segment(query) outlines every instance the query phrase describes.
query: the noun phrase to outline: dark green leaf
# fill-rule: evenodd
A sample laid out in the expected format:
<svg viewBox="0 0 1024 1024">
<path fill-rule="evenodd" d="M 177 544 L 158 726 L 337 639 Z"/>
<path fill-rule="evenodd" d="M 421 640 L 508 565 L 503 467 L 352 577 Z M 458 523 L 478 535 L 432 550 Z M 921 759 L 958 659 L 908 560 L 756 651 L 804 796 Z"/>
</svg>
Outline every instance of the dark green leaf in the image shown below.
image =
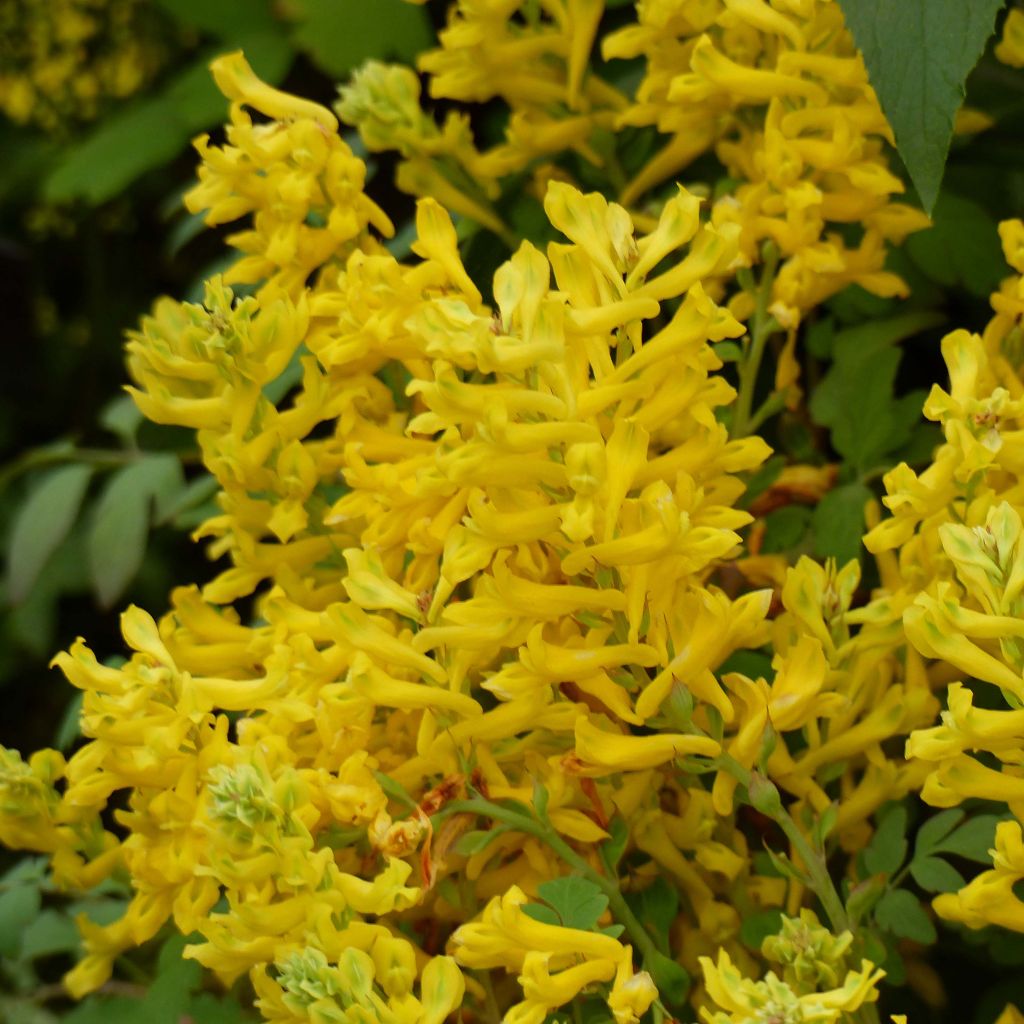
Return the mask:
<svg viewBox="0 0 1024 1024">
<path fill-rule="evenodd" d="M 812 520 L 814 535 L 814 554 L 819 558 L 835 558 L 840 565 L 859 557 L 864 521 L 864 507 L 873 494 L 868 487 L 858 480 L 831 490 L 823 497 L 814 510 Z"/>
<path fill-rule="evenodd" d="M 110 607 L 136 575 L 144 554 L 150 519 L 150 507 L 154 501 L 158 510 L 167 506 L 183 485 L 180 462 L 173 454 L 147 456 L 121 469 L 111 477 L 97 504 L 93 523 L 88 540 L 89 559 L 94 587 L 101 604 Z"/>
<path fill-rule="evenodd" d="M 594 929 L 608 905 L 608 897 L 594 884 L 578 876 L 571 875 L 544 882 L 538 888 L 538 894 L 555 912 L 566 927 L 587 930 Z"/>
<path fill-rule="evenodd" d="M 103 119 L 92 133 L 69 149 L 43 186 L 44 196 L 53 203 L 80 198 L 97 205 L 121 193 L 140 175 L 171 160 L 184 150 L 193 135 L 225 118 L 228 104 L 213 83 L 207 64 L 221 49 L 203 54 L 191 67 L 179 73 L 160 92 L 137 101 Z M 255 71 L 271 84 L 281 81 L 293 55 L 278 27 L 270 30 L 238 37 L 233 42 L 244 51 Z"/>
<path fill-rule="evenodd" d="M 933 215 L 933 225 L 930 229 L 912 234 L 906 241 L 906 249 L 913 260 L 924 273 L 945 287 L 961 286 L 979 297 L 986 297 L 997 288 L 1006 271 L 996 222 L 983 207 L 971 200 L 943 193 L 937 201 Z"/>
<path fill-rule="evenodd" d="M 934 925 L 919 901 L 910 892 L 901 889 L 887 891 L 875 907 L 875 919 L 880 927 L 896 936 L 927 944 L 933 943 L 937 937 Z"/>
<path fill-rule="evenodd" d="M 76 692 L 70 700 L 58 726 L 54 740 L 55 747 L 62 752 L 68 751 L 80 734 L 80 717 L 84 696 L 83 692 Z"/>
<path fill-rule="evenodd" d="M 121 395 L 108 402 L 100 412 L 99 419 L 101 425 L 106 429 L 121 439 L 124 444 L 129 445 L 134 444 L 138 430 L 144 419 L 143 415 L 134 401 L 129 395 Z"/>
<path fill-rule="evenodd" d="M 871 83 L 895 135 L 896 145 L 927 210 L 935 205 L 952 134 L 955 115 L 963 102 L 965 78 L 977 62 L 994 27 L 994 19 L 1005 0 L 839 0 L 856 44 L 863 54 Z"/>
<path fill-rule="evenodd" d="M 898 805 L 892 806 L 882 819 L 864 854 L 865 867 L 872 874 L 883 873 L 889 875 L 894 874 L 904 862 L 908 846 L 906 837 L 907 827 L 907 813 L 904 807 Z"/>
<path fill-rule="evenodd" d="M 279 28 L 269 7 L 265 0 L 218 0 L 212 3 L 208 0 L 156 0 L 157 4 L 173 16 L 176 21 L 195 29 L 215 35 L 227 40 L 238 39 L 240 25 L 248 31 L 259 28 L 269 31 Z"/>
<path fill-rule="evenodd" d="M 609 839 L 601 843 L 601 854 L 606 865 L 614 872 L 618 865 L 624 852 L 629 839 L 630 833 L 629 825 L 621 815 L 617 814 L 611 820 L 608 827 Z"/>
<path fill-rule="evenodd" d="M 67 535 L 73 525 L 92 474 L 91 467 L 78 464 L 61 467 L 49 472 L 33 490 L 16 515 L 10 538 L 7 573 L 7 590 L 9 599 L 14 602 L 22 601 L 31 590 L 47 561 Z"/>
<path fill-rule="evenodd" d="M 962 875 L 946 861 L 934 856 L 929 856 L 912 861 L 910 872 L 917 884 L 927 891 L 940 893 L 956 891 L 962 888 L 966 883 Z"/>
<path fill-rule="evenodd" d="M 339 78 L 346 76 L 364 61 L 372 58 L 411 61 L 432 43 L 433 35 L 424 9 L 399 0 L 373 0 L 372 4 L 360 0 L 297 0 L 296 7 L 300 24 L 293 34 L 293 43 L 302 49 L 325 71 Z"/>
<path fill-rule="evenodd" d="M 748 506 L 755 498 L 769 488 L 780 475 L 786 464 L 786 458 L 777 455 L 770 458 L 755 472 L 751 475 L 747 482 L 747 489 L 742 498 L 742 503 L 744 507 Z"/>
<path fill-rule="evenodd" d="M 941 322 L 940 314 L 925 311 L 910 313 L 884 320 L 877 320 L 838 332 L 833 339 L 833 364 L 811 397 L 810 410 L 815 422 L 831 428 L 833 445 L 843 458 L 862 472 L 872 468 L 889 452 L 906 443 L 920 417 L 920 399 L 893 401 L 893 390 L 900 353 L 892 348 L 894 343 Z"/>
<path fill-rule="evenodd" d="M 742 921 L 740 932 L 740 938 L 751 951 L 759 954 L 764 939 L 779 932 L 782 921 L 782 913 L 777 908 L 756 913 Z"/>
<path fill-rule="evenodd" d="M 652 951 L 643 959 L 643 967 L 650 973 L 662 1000 L 670 1008 L 681 1008 L 689 991 L 691 983 L 689 973 L 679 963 L 656 951 Z"/>
<path fill-rule="evenodd" d="M 522 909 L 525 914 L 531 918 L 542 923 L 560 926 L 563 924 L 559 916 L 554 909 L 545 904 L 539 904 L 529 903 L 523 905 Z"/>
<path fill-rule="evenodd" d="M 641 890 L 629 893 L 626 898 L 630 907 L 661 949 L 669 949 L 669 932 L 679 910 L 679 891 L 663 878 L 659 876 L 652 884 Z"/>
<path fill-rule="evenodd" d="M 39 890 L 35 885 L 26 884 L 14 887 L 0 894 L 0 955 L 15 956 L 19 951 L 23 932 L 40 910 L 41 899 Z"/>
<path fill-rule="evenodd" d="M 995 828 L 1004 818 L 997 815 L 985 814 L 971 818 L 942 840 L 934 845 L 934 851 L 949 853 L 989 866 L 992 862 L 992 858 L 989 852 L 995 845 Z"/>
<path fill-rule="evenodd" d="M 183 514 L 207 503 L 219 490 L 219 485 L 216 479 L 208 474 L 204 474 L 190 481 L 175 497 L 169 499 L 157 520 L 158 524 L 172 521 L 176 522 Z"/>
<path fill-rule="evenodd" d="M 470 857 L 485 850 L 494 840 L 509 829 L 503 826 L 487 830 L 476 830 L 465 833 L 456 842 L 454 848 L 455 852 L 463 856 Z"/>
<path fill-rule="evenodd" d="M 915 841 L 915 856 L 924 856 L 931 852 L 940 841 L 950 834 L 953 830 L 964 818 L 965 812 L 959 808 L 953 808 L 942 811 L 930 818 L 918 829 Z"/>
<path fill-rule="evenodd" d="M 803 538 L 811 522 L 812 510 L 806 506 L 791 505 L 774 510 L 764 517 L 765 531 L 762 541 L 761 550 L 764 554 L 774 554 L 787 551 L 797 546 Z"/>
<path fill-rule="evenodd" d="M 64 914 L 52 909 L 44 909 L 27 926 L 22 937 L 21 956 L 28 959 L 46 956 L 58 953 L 74 952 L 79 948 L 80 940 L 77 928 L 72 920 Z"/>
</svg>

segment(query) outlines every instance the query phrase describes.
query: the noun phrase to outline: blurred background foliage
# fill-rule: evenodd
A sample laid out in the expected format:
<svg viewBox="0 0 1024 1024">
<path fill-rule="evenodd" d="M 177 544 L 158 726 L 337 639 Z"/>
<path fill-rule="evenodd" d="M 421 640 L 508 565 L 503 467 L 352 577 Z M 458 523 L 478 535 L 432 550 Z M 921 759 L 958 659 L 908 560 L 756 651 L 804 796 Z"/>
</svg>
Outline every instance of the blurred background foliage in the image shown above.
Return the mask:
<svg viewBox="0 0 1024 1024">
<path fill-rule="evenodd" d="M 241 48 L 261 78 L 329 106 L 341 81 L 367 58 L 411 62 L 431 44 L 449 6 L 442 0 L 416 6 L 397 0 L 0 0 L 0 300 L 4 315 L 4 371 L 0 376 L 0 513 L 6 556 L 0 587 L 0 744 L 27 752 L 51 744 L 68 751 L 77 739 L 77 705 L 66 684 L 46 667 L 51 655 L 84 633 L 98 652 L 121 649 L 115 610 L 133 601 L 162 614 L 172 586 L 207 578 L 211 571 L 188 533 L 212 511 L 213 481 L 200 470 L 189 432 L 143 422 L 123 389 L 123 336 L 162 293 L 198 299 L 204 281 L 227 261 L 221 237 L 184 210 L 180 199 L 193 180 L 195 158 L 189 142 L 198 132 L 218 132 L 226 107 L 206 68 L 214 55 Z M 891 265 L 912 286 L 909 300 L 884 300 L 852 287 L 829 302 L 806 331 L 803 373 L 810 402 L 774 418 L 765 432 L 778 453 L 750 483 L 747 499 L 758 515 L 759 550 L 845 559 L 859 555 L 864 500 L 896 462 L 927 463 L 938 431 L 919 420 L 923 392 L 945 376 L 937 342 L 950 324 L 982 325 L 988 317 L 988 296 L 1006 272 L 996 231 L 997 219 L 1024 208 L 1024 77 L 986 56 L 969 80 L 968 103 L 994 119 L 987 131 L 955 139 L 931 227 L 891 254 Z M 76 947 L 75 914 L 111 921 L 121 913 L 124 894 L 114 889 L 82 904 L 50 902 L 42 859 L 0 858 L 0 1020 L 6 1024 L 117 1024 L 144 1019 L 150 1024 L 230 1024 L 250 1019 L 235 1000 L 201 989 L 199 966 L 180 959 L 181 939 L 167 939 L 151 964 L 119 963 L 121 980 L 77 1006 L 60 998 L 59 979 Z M 947 950 L 997 985 L 979 1002 L 973 986 L 940 1019 L 992 1020 L 1004 994 L 1001 970 L 1024 964 L 1024 944 L 980 932 Z M 769 490 L 786 463 L 834 466 L 836 484 L 823 501 Z M 373 156 L 369 189 L 402 229 L 413 202 L 393 188 L 391 158 Z M 464 237 L 466 266 L 484 276 L 507 255 L 500 238 L 482 229 Z M 541 220 L 538 202 L 519 190 L 499 200 L 515 230 L 526 237 Z M 37 28 L 73 8 L 100 19 L 48 37 Z M 60 47 L 91 63 L 94 82 L 81 96 L 67 90 L 66 77 L 81 73 Z M 474 113 L 474 131 L 499 138 L 505 113 L 487 106 Z M 684 177 L 713 187 L 722 169 L 708 156 L 689 169 Z M 617 85 L 628 90 L 640 79 L 636 62 L 619 62 Z M 630 142 L 638 161 L 657 143 L 652 129 Z M 627 4 L 608 2 L 607 19 L 623 21 Z M 366 156 L 354 130 L 345 141 Z"/>
</svg>

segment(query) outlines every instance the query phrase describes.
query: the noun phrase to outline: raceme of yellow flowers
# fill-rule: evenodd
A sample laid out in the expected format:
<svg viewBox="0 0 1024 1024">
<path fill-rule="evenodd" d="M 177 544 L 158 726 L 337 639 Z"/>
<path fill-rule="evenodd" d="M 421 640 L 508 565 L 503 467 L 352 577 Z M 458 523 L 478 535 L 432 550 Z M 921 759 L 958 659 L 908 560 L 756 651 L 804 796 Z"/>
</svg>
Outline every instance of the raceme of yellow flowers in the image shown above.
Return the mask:
<svg viewBox="0 0 1024 1024">
<path fill-rule="evenodd" d="M 144 0 L 6 0 L 0 8 L 0 114 L 18 123 L 30 123 L 50 133 L 68 131 L 81 122 L 93 119 L 107 102 L 133 95 L 157 74 L 168 53 L 168 33 L 159 11 Z"/>
<path fill-rule="evenodd" d="M 186 204 L 213 226 L 232 223 L 237 262 L 207 283 L 202 305 L 161 299 L 126 344 L 132 396 L 149 419 L 193 429 L 220 509 L 197 533 L 228 566 L 202 587 L 180 587 L 160 621 L 134 606 L 121 617 L 130 660 L 113 668 L 80 640 L 54 661 L 83 696 L 82 745 L 74 754 L 0 752 L 0 841 L 49 854 L 55 885 L 72 893 L 120 879 L 133 894 L 123 917 L 106 926 L 81 918 L 85 955 L 64 982 L 77 997 L 103 986 L 118 956 L 172 926 L 191 939 L 186 952 L 228 984 L 245 975 L 265 1020 L 293 1024 L 439 1024 L 453 1016 L 531 1024 L 595 999 L 616 1024 L 666 1020 L 690 1002 L 707 1022 L 871 1020 L 883 972 L 865 953 L 825 859 L 852 865 L 883 805 L 915 792 L 942 808 L 974 795 L 1005 802 L 1015 817 L 999 826 L 993 869 L 935 904 L 941 916 L 1024 929 L 1012 885 L 1024 875 L 1024 785 L 1018 776 L 1024 711 L 1024 560 L 1020 515 L 1023 284 L 1013 277 L 992 300 L 997 314 L 981 338 L 954 331 L 943 344 L 952 382 L 925 403 L 947 439 L 924 474 L 901 465 L 886 478 L 891 519 L 871 513 L 882 588 L 858 608 L 859 564 L 782 566 L 744 554 L 744 482 L 771 454 L 765 441 L 726 427 L 737 393 L 721 374 L 720 344 L 745 344 L 754 299 L 743 283 L 766 241 L 781 260 L 769 300 L 784 328 L 849 281 L 888 295 L 903 287 L 881 267 L 887 244 L 926 222 L 890 199 L 901 188 L 884 158 L 885 125 L 835 3 L 822 0 L 645 0 L 635 23 L 598 42 L 601 0 L 460 0 L 424 68 L 435 97 L 509 104 L 506 140 L 479 151 L 461 112 L 439 124 L 421 109 L 412 72 L 373 64 L 357 74 L 338 106 L 371 150 L 399 150 L 398 184 L 419 198 L 410 259 L 391 253 L 392 221 L 364 191 L 366 172 L 327 108 L 267 87 L 237 53 L 215 60 L 212 72 L 232 106 L 223 144 L 197 139 L 202 166 Z M 552 243 L 520 242 L 486 282 L 462 264 L 459 231 L 467 220 L 509 236 L 494 202 L 507 175 L 533 173 Z M 606 135 L 650 122 L 671 138 L 613 203 L 545 162 L 567 150 L 599 167 L 610 157 Z M 667 181 L 713 146 L 738 184 L 713 202 Z M 591 70 L 594 49 L 609 59 L 642 55 L 647 69 L 634 101 Z M 753 953 L 740 925 L 765 910 L 781 912 L 779 929 Z M 669 891 L 666 923 L 656 935 L 639 909 L 643 894 Z M 1001 228 L 1009 263 L 1024 272 L 1024 224 Z M 971 685 L 999 687 L 1010 710 L 973 707 Z M 298 363 L 302 381 L 276 404 L 266 388 Z M 960 671 L 943 712 L 932 683 Z M 827 226 L 864 225 L 852 248 Z M 771 671 L 751 669 L 767 648 Z"/>
</svg>

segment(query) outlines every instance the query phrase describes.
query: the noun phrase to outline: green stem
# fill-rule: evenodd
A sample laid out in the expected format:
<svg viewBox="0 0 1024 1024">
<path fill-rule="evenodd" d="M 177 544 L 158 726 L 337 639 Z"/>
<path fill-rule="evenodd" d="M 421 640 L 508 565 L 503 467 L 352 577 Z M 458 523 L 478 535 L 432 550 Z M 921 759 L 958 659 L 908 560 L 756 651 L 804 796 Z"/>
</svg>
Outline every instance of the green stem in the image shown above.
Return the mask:
<svg viewBox="0 0 1024 1024">
<path fill-rule="evenodd" d="M 616 881 L 594 870 L 589 863 L 572 849 L 552 827 L 480 797 L 449 803 L 441 813 L 471 813 L 503 822 L 544 842 L 575 871 L 599 888 L 607 897 L 612 914 L 624 928 L 644 960 L 655 960 L 661 953 L 651 936 L 632 912 L 622 894 Z"/>
<path fill-rule="evenodd" d="M 732 436 L 738 438 L 748 435 L 754 428 L 751 413 L 758 376 L 768 338 L 774 333 L 778 326 L 768 311 L 778 262 L 778 249 L 770 242 L 765 248 L 762 272 L 756 295 L 756 304 L 750 333 L 751 341 L 745 357 L 740 364 L 738 393 L 734 409 Z"/>
<path fill-rule="evenodd" d="M 814 849 L 794 820 L 780 804 L 777 812 L 772 813 L 766 812 L 785 834 L 796 854 L 803 863 L 814 891 L 821 903 L 836 933 L 849 930 L 849 920 L 845 907 L 828 871 L 826 861 L 822 852 Z M 733 776 L 742 785 L 749 789 L 753 773 L 729 755 L 723 754 L 716 759 L 719 766 Z"/>
</svg>

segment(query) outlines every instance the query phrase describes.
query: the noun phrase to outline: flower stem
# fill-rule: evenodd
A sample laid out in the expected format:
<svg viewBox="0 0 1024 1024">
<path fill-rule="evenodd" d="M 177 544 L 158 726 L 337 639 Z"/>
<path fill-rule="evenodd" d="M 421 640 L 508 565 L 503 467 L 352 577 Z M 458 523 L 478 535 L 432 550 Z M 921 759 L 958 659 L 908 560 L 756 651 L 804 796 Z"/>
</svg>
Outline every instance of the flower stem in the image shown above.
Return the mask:
<svg viewBox="0 0 1024 1024">
<path fill-rule="evenodd" d="M 652 937 L 633 913 L 620 891 L 617 881 L 597 871 L 583 858 L 573 850 L 551 826 L 481 797 L 457 801 L 447 805 L 442 813 L 473 813 L 505 823 L 544 842 L 575 871 L 599 888 L 608 898 L 609 908 L 637 949 L 643 960 L 655 960 L 664 955 L 657 947 Z"/>
<path fill-rule="evenodd" d="M 768 311 L 779 257 L 777 247 L 772 243 L 767 243 L 764 249 L 764 259 L 761 277 L 755 296 L 756 302 L 750 333 L 751 341 L 744 358 L 739 365 L 739 384 L 731 433 L 734 438 L 744 437 L 756 428 L 752 415 L 754 394 L 767 340 L 779 327 Z"/>
<path fill-rule="evenodd" d="M 777 810 L 771 811 L 758 807 L 777 824 L 790 842 L 792 849 L 803 863 L 812 887 L 826 913 L 835 932 L 840 933 L 849 929 L 849 920 L 845 907 L 828 871 L 824 854 L 813 847 L 791 816 L 780 803 Z M 728 754 L 723 754 L 716 759 L 716 763 L 749 790 L 754 777 L 752 772 Z"/>
</svg>

